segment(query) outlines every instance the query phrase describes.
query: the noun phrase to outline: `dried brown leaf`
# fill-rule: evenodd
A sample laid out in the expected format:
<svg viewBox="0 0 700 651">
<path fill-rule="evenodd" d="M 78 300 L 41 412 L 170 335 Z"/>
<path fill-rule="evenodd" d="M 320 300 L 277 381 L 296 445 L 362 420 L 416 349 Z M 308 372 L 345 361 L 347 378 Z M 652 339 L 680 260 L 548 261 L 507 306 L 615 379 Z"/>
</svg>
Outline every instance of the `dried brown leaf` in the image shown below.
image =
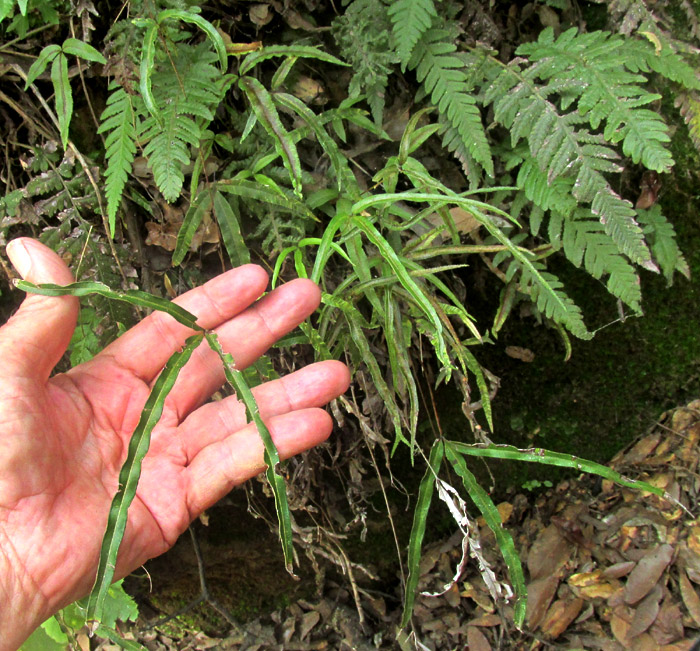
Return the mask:
<svg viewBox="0 0 700 651">
<path fill-rule="evenodd" d="M 682 599 L 690 615 L 696 624 L 700 627 L 700 598 L 683 571 L 679 571 L 679 585 Z"/>
<path fill-rule="evenodd" d="M 541 632 L 554 640 L 558 637 L 569 627 L 570 623 L 577 618 L 584 604 L 583 599 L 569 595 L 571 596 L 561 599 L 554 602 L 548 611 L 541 625 Z"/>
<path fill-rule="evenodd" d="M 567 563 L 573 552 L 572 546 L 566 539 L 558 527 L 550 525 L 542 531 L 533 544 L 529 551 L 527 559 L 527 565 L 530 575 L 534 579 L 551 576 Z"/>
<path fill-rule="evenodd" d="M 533 581 L 527 586 L 527 621 L 529 625 L 533 630 L 537 628 L 544 618 L 551 602 L 555 594 L 560 581 L 558 576 L 554 575 L 550 575 Z"/>
<path fill-rule="evenodd" d="M 669 544 L 662 544 L 648 552 L 639 562 L 629 576 L 625 589 L 625 600 L 627 604 L 632 604 L 636 603 L 649 593 L 661 576 L 673 558 L 674 550 Z"/>
<path fill-rule="evenodd" d="M 634 613 L 629 632 L 629 637 L 635 637 L 645 632 L 654 622 L 659 612 L 660 606 L 660 602 L 663 596 L 663 592 L 658 583 L 638 604 Z"/>
<path fill-rule="evenodd" d="M 471 651 L 491 651 L 492 647 L 484 633 L 478 628 L 470 625 L 467 629 L 467 648 Z"/>
</svg>

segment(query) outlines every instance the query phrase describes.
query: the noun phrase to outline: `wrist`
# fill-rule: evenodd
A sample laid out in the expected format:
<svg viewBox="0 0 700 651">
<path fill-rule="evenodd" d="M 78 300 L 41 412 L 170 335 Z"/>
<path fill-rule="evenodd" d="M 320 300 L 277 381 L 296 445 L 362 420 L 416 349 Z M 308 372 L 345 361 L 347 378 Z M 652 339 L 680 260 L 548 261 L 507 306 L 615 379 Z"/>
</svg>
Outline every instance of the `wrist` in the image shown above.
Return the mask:
<svg viewBox="0 0 700 651">
<path fill-rule="evenodd" d="M 26 572 L 24 566 L 17 557 L 13 548 L 0 525 L 0 651 L 16 651 L 27 638 L 52 612 L 41 592 Z"/>
</svg>

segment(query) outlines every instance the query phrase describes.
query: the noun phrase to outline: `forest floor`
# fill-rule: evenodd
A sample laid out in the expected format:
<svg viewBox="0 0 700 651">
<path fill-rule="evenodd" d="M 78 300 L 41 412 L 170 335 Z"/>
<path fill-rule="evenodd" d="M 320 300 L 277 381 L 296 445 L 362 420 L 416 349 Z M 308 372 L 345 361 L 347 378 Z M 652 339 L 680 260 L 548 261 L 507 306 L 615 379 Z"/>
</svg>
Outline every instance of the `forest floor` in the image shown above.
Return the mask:
<svg viewBox="0 0 700 651">
<path fill-rule="evenodd" d="M 489 593 L 488 577 L 475 558 L 462 560 L 464 536 L 459 532 L 426 545 L 421 563 L 420 593 L 412 621 L 415 639 L 396 640 L 401 613 L 398 574 L 393 592 L 385 592 L 355 568 L 354 578 L 318 568 L 316 585 L 306 594 L 283 607 L 231 626 L 216 615 L 228 616 L 218 599 L 197 606 L 206 623 L 189 608 L 178 618 L 166 622 L 153 607 L 154 599 L 144 593 L 135 637 L 151 651 L 229 649 L 238 651 L 289 650 L 354 650 L 423 648 L 436 651 L 468 648 L 477 651 L 496 649 L 599 649 L 603 651 L 688 651 L 700 633 L 700 517 L 699 493 L 700 400 L 664 413 L 653 427 L 616 455 L 609 466 L 628 477 L 644 480 L 664 489 L 671 499 L 665 499 L 586 476 L 567 479 L 538 494 L 514 493 L 497 505 L 506 526 L 512 534 L 528 578 L 527 623 L 521 632 L 513 626 L 513 608 L 504 594 L 494 600 Z M 243 559 L 251 566 L 250 550 L 243 550 L 239 558 L 227 542 L 226 551 L 200 542 L 197 550 L 205 549 L 205 575 Z M 475 522 L 482 556 L 497 575 L 507 572 L 491 532 L 482 520 Z M 167 564 L 196 570 L 197 561 L 189 541 L 183 541 Z M 280 576 L 266 559 L 251 563 Z M 266 577 L 256 576 L 252 582 L 266 583 Z M 238 590 L 253 589 L 237 582 Z M 104 651 L 119 648 L 104 644 Z"/>
</svg>

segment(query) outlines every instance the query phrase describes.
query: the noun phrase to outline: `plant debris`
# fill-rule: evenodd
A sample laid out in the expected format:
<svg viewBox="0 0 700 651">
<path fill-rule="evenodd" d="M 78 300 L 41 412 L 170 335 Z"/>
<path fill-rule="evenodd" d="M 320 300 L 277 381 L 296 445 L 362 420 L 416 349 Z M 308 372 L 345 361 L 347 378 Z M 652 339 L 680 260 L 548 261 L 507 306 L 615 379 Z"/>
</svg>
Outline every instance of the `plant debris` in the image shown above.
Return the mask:
<svg viewBox="0 0 700 651">
<path fill-rule="evenodd" d="M 380 594 L 368 583 L 358 586 L 363 614 L 362 623 L 349 588 L 327 576 L 318 600 L 300 600 L 284 609 L 259 618 L 218 639 L 194 632 L 178 639 L 152 631 L 137 638 L 150 650 L 227 649 L 246 651 L 273 649 L 308 651 L 320 649 L 471 649 L 483 651 L 494 649 L 586 649 L 606 651 L 689 651 L 700 630 L 700 511 L 697 498 L 699 489 L 700 399 L 663 415 L 653 430 L 616 456 L 609 465 L 621 474 L 662 487 L 677 503 L 586 476 L 565 481 L 536 497 L 519 494 L 498 505 L 501 516 L 514 538 L 528 577 L 528 607 L 525 631 L 514 629 L 510 604 L 494 603 L 475 561 L 467 563 L 457 582 L 449 583 L 462 555 L 462 532 L 425 547 L 421 562 L 419 588 L 413 619 L 414 641 L 397 642 L 395 636 L 401 616 L 398 581 L 395 595 Z M 503 577 L 506 570 L 490 531 L 481 517 L 475 521 L 484 556 L 498 576 Z"/>
</svg>

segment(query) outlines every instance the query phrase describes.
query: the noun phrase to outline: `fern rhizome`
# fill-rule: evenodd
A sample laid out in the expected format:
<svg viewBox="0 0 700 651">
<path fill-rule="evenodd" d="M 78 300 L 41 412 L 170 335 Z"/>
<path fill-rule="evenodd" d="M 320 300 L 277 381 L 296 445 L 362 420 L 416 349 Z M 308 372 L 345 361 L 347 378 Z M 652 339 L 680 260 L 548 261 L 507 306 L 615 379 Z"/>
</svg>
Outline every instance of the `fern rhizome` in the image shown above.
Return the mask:
<svg viewBox="0 0 700 651">
<path fill-rule="evenodd" d="M 192 275 L 183 263 L 216 251 L 234 265 L 258 260 L 270 265 L 273 284 L 293 275 L 311 278 L 322 287 L 322 309 L 279 346 L 307 343 L 316 359 L 345 358 L 366 401 L 340 402 L 371 446 L 408 447 L 411 463 L 430 458 L 409 551 L 409 569 L 415 574 L 420 553 L 420 518 L 425 516 L 443 451 L 421 439 L 418 427 L 421 388 L 453 380 L 463 396 L 463 411 L 478 442 L 493 425 L 490 402 L 499 382 L 479 365 L 479 345 L 495 339 L 518 305 L 560 336 L 567 357 L 571 352 L 569 334 L 585 340 L 613 320 L 643 311 L 640 275 L 661 273 L 670 285 L 676 273 L 690 275 L 672 226 L 653 195 L 641 199 L 632 184 L 672 172 L 671 120 L 700 147 L 700 86 L 696 50 L 671 31 L 672 20 L 641 0 L 613 0 L 598 8 L 610 30 L 583 31 L 565 17 L 530 30 L 526 42 L 513 42 L 464 16 L 486 14 L 493 3 L 416 0 L 353 0 L 342 5 L 324 28 L 289 33 L 279 42 L 233 42 L 233 25 L 185 1 L 130 2 L 131 14 L 110 26 L 98 133 L 105 145 L 98 155 L 103 184 L 95 182 L 96 170 L 69 137 L 70 109 L 58 96 L 43 105 L 58 131 L 22 162 L 26 182 L 11 184 L 0 202 L 4 238 L 16 224 L 39 225 L 44 241 L 81 261 L 77 271 L 126 288 L 135 276 L 122 242 L 139 242 L 140 218 L 172 232 L 168 256 L 184 286 Z M 614 300 L 608 321 L 591 325 L 556 273 L 566 259 L 603 284 Z M 87 359 L 120 328 L 97 328 L 107 314 L 114 323 L 127 324 L 130 318 L 96 299 L 83 315 L 72 347 L 74 362 Z M 474 315 L 464 273 L 467 266 L 484 270 L 495 288 L 489 308 Z M 91 65 L 102 59 L 74 38 L 43 50 L 65 63 L 65 53 L 79 53 Z M 472 485 L 457 443 L 444 454 L 466 486 Z M 693 39 L 699 21 L 690 3 L 682 3 Z M 59 91 L 79 88 L 67 73 L 54 82 Z M 330 79 L 343 91 L 330 96 L 315 90 Z M 24 77 L 38 95 L 48 90 L 41 78 Z M 208 250 L 202 242 L 205 226 L 216 232 Z M 508 556 L 512 581 L 518 583 L 517 559 Z M 99 226 L 90 223 L 87 212 L 100 212 Z M 671 88 L 679 114 L 663 94 Z M 569 6 L 569 2 L 545 2 L 548 7 Z M 435 152 L 449 162 L 437 168 Z M 487 495 L 478 505 L 490 514 Z"/>
</svg>

